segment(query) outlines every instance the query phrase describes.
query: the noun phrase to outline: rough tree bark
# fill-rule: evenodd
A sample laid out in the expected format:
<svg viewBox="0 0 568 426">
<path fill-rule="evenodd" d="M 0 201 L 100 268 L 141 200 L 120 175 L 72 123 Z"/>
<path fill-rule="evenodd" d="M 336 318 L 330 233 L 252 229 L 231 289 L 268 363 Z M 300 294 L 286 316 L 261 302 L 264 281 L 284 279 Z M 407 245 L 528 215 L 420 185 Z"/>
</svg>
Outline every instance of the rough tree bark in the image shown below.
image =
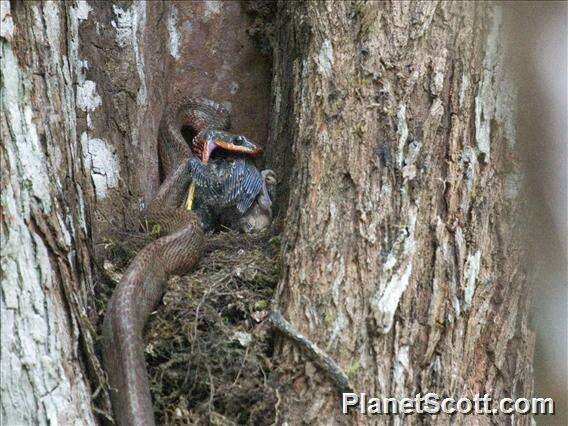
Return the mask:
<svg viewBox="0 0 568 426">
<path fill-rule="evenodd" d="M 522 249 L 514 237 L 519 173 L 515 149 L 515 117 L 511 107 L 513 91 L 502 68 L 501 9 L 487 3 L 465 2 L 279 2 L 275 25 L 273 97 L 269 163 L 284 180 L 280 199 L 284 254 L 284 270 L 276 301 L 288 319 L 319 346 L 329 352 L 351 378 L 355 391 L 381 397 L 408 397 L 429 392 L 458 397 L 487 393 L 494 398 L 532 396 L 533 333 L 527 327 L 528 290 L 521 262 Z M 292 344 L 283 340 L 279 352 L 290 369 L 281 377 L 290 384 L 283 388 L 279 417 L 290 424 L 335 424 L 358 420 L 340 415 L 337 392 Z M 358 418 L 363 422 L 466 424 L 511 422 L 504 417 L 427 417 L 415 415 L 388 419 Z M 530 424 L 530 417 L 516 416 L 513 424 Z"/>
<path fill-rule="evenodd" d="M 3 424 L 94 424 L 91 406 L 91 390 L 84 374 L 93 358 L 93 341 L 88 325 L 88 309 L 93 298 L 93 283 L 91 269 L 90 239 L 84 194 L 88 181 L 81 163 L 81 153 L 77 145 L 76 94 L 74 85 L 78 80 L 80 62 L 78 58 L 78 25 L 83 13 L 81 8 L 68 8 L 53 2 L 30 4 L 3 1 L 1 5 L 2 86 L 1 99 L 2 146 L 1 151 L 2 185 L 2 285 L 0 303 L 2 328 L 1 341 L 1 420 Z"/>
<path fill-rule="evenodd" d="M 18 2 L 2 1 L 2 211 L 2 422 L 9 424 L 94 424 L 94 411 L 109 412 L 107 393 L 101 391 L 105 378 L 96 355 L 95 326 L 102 313 L 96 311 L 97 290 L 94 264 L 98 261 L 97 250 L 113 232 L 135 226 L 139 209 L 158 186 L 158 172 L 155 141 L 167 80 L 157 78 L 169 66 L 167 19 L 161 19 L 169 9 L 165 3 Z"/>
</svg>

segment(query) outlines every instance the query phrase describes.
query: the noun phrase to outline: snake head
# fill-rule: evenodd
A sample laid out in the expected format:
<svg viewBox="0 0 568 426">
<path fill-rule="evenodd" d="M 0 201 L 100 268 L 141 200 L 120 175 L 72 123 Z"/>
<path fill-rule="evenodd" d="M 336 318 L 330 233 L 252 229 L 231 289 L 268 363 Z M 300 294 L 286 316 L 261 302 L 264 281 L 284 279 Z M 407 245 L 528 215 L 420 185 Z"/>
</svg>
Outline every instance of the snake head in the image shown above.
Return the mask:
<svg viewBox="0 0 568 426">
<path fill-rule="evenodd" d="M 240 135 L 233 135 L 225 133 L 222 137 L 216 138 L 214 142 L 217 148 L 220 148 L 232 153 L 249 155 L 250 156 L 259 156 L 262 152 L 262 148 L 244 136 Z"/>
<path fill-rule="evenodd" d="M 262 148 L 252 141 L 244 136 L 240 135 L 236 135 L 228 132 L 208 129 L 198 134 L 194 139 L 192 145 L 192 150 L 202 162 L 207 163 L 214 151 L 219 149 L 234 154 L 241 154 L 254 157 L 262 154 Z"/>
</svg>

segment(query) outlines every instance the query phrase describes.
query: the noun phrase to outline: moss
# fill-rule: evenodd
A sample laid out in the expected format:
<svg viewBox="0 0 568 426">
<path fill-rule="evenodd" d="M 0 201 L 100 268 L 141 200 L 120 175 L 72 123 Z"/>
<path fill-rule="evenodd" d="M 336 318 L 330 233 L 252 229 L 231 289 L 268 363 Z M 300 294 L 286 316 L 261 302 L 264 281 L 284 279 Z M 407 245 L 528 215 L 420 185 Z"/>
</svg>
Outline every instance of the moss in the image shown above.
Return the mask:
<svg viewBox="0 0 568 426">
<path fill-rule="evenodd" d="M 356 376 L 361 366 L 359 361 L 357 360 L 350 365 L 346 373 L 350 380 L 353 380 Z"/>
<path fill-rule="evenodd" d="M 254 305 L 254 310 L 256 311 L 260 311 L 268 309 L 269 305 L 269 301 L 265 300 L 259 300 L 261 301 L 257 301 Z"/>
</svg>

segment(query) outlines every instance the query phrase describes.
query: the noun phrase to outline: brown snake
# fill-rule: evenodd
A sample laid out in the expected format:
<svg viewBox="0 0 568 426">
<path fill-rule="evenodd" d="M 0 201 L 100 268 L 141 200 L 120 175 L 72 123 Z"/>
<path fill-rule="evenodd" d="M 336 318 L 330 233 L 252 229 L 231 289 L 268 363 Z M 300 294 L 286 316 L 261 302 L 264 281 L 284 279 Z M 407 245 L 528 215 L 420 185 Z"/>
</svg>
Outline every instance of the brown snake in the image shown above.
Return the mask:
<svg viewBox="0 0 568 426">
<path fill-rule="evenodd" d="M 229 126 L 229 115 L 222 106 L 203 98 L 189 98 L 175 104 L 165 111 L 160 127 L 159 154 L 163 173 L 166 177 L 157 194 L 145 213 L 146 219 L 150 225 L 157 225 L 161 237 L 144 247 L 136 256 L 122 277 L 109 302 L 103 325 L 103 358 L 111 389 L 111 398 L 115 419 L 119 425 L 155 425 L 149 385 L 144 356 L 143 328 L 150 314 L 156 307 L 164 293 L 168 277 L 172 274 L 184 274 L 190 271 L 201 257 L 205 239 L 201 219 L 194 212 L 186 210 L 183 205 L 192 177 L 196 179 L 201 166 L 196 160 L 181 133 L 181 126 L 188 125 L 198 131 L 194 141 L 194 150 L 200 157 L 209 156 L 214 148 L 221 148 L 234 153 L 257 154 L 260 150 L 244 137 L 233 135 L 222 130 Z M 230 182 L 234 187 L 227 193 L 234 198 L 240 195 L 236 189 L 245 184 L 248 192 L 244 195 L 246 203 L 234 204 L 239 208 L 233 217 L 238 219 L 247 218 L 249 230 L 266 226 L 269 220 L 254 221 L 261 215 L 266 214 L 265 188 L 259 195 L 258 184 L 260 174 L 254 167 L 246 164 L 241 159 L 233 162 L 219 162 L 216 170 L 220 170 L 221 179 L 228 173 L 245 170 Z M 213 210 L 229 198 L 219 196 Z M 203 178 L 211 188 L 212 193 L 220 192 L 207 179 Z M 203 176 L 210 172 L 203 168 Z M 190 163 L 194 168 L 188 167 L 188 158 Z"/>
</svg>

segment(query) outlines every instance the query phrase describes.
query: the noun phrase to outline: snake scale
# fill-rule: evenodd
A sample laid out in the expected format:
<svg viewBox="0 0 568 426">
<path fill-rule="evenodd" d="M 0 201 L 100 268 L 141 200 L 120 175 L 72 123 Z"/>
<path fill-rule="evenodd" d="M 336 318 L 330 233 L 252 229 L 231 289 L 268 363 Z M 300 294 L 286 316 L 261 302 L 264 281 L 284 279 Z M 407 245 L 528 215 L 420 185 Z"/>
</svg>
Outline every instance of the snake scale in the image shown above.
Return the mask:
<svg viewBox="0 0 568 426">
<path fill-rule="evenodd" d="M 143 328 L 150 314 L 156 308 L 165 290 L 169 275 L 188 273 L 199 260 L 204 250 L 205 232 L 219 223 L 249 231 L 253 231 L 267 226 L 271 220 L 270 198 L 266 188 L 267 171 L 260 173 L 245 156 L 258 154 L 261 150 L 245 137 L 226 132 L 230 124 L 228 111 L 220 105 L 206 98 L 185 98 L 167 108 L 160 123 L 158 151 L 164 180 L 157 193 L 145 212 L 145 220 L 159 231 L 160 237 L 143 248 L 131 262 L 111 297 L 103 323 L 103 359 L 109 380 L 112 406 L 116 422 L 120 425 L 155 425 L 148 378 L 144 356 Z M 195 211 L 188 211 L 183 206 L 191 180 L 197 183 L 198 190 Z M 190 126 L 197 132 L 191 150 L 181 132 L 182 126 Z M 206 165 L 200 159 L 209 158 L 215 148 L 222 154 Z"/>
</svg>

